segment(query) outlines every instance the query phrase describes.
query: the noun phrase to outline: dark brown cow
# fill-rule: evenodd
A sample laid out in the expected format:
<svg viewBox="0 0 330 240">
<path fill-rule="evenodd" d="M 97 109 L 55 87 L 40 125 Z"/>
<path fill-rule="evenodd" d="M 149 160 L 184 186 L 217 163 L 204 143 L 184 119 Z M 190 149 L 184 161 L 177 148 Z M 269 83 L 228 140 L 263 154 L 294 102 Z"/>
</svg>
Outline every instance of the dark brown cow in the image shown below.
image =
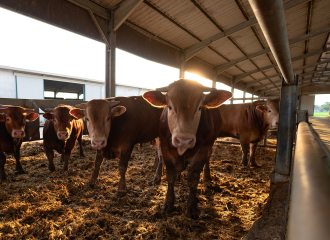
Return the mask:
<svg viewBox="0 0 330 240">
<path fill-rule="evenodd" d="M 239 139 L 240 141 L 243 153 L 242 160 L 243 165 L 247 166 L 248 162 L 248 155 L 250 151 L 250 165 L 254 167 L 258 167 L 255 161 L 255 155 L 258 143 L 260 141 L 265 138 L 265 134 L 269 128 L 277 128 L 279 119 L 279 99 L 271 99 L 267 101 L 257 101 L 252 103 L 223 105 L 219 108 L 222 120 L 221 130 L 219 137 L 231 137 Z"/>
<path fill-rule="evenodd" d="M 118 97 L 105 100 L 92 100 L 85 104 L 77 105 L 77 107 L 84 108 L 86 112 L 80 111 L 73 114 L 85 115 L 92 146 L 98 149 L 95 162 L 95 168 L 90 183 L 91 188 L 95 185 L 99 173 L 100 167 L 104 158 L 111 159 L 120 157 L 119 166 L 120 179 L 118 189 L 118 195 L 122 196 L 126 195 L 126 184 L 125 175 L 132 150 L 135 144 L 149 142 L 157 137 L 159 133 L 159 121 L 162 109 L 154 108 L 144 100 L 140 95 L 136 97 Z M 121 106 L 113 107 L 120 103 Z"/>
<path fill-rule="evenodd" d="M 220 132 L 221 124 L 221 117 L 218 108 L 221 104 L 232 96 L 230 92 L 208 88 L 194 81 L 181 79 L 175 82 L 166 87 L 145 93 L 143 97 L 154 106 L 159 107 L 166 106 L 161 116 L 160 127 L 160 141 L 161 149 L 166 168 L 168 187 L 166 198 L 162 209 L 169 213 L 173 211 L 175 199 L 174 190 L 174 184 L 177 178 L 178 173 L 182 172 L 188 164 L 190 165 L 187 177 L 187 182 L 190 189 L 187 205 L 186 216 L 192 218 L 197 218 L 197 196 L 196 196 L 200 175 L 204 165 L 211 155 L 214 142 Z M 205 96 L 202 92 L 211 92 Z M 168 92 L 165 96 L 160 92 Z"/>
<path fill-rule="evenodd" d="M 82 145 L 83 123 L 82 117 L 77 117 L 70 114 L 70 110 L 76 110 L 73 107 L 65 105 L 60 105 L 54 109 L 46 109 L 46 113 L 43 114 L 43 117 L 47 119 L 44 126 L 43 132 L 43 136 L 44 140 L 43 143 L 46 155 L 48 159 L 49 163 L 49 171 L 55 171 L 55 166 L 53 161 L 54 155 L 54 150 L 61 154 L 61 161 L 64 162 L 63 171 L 68 171 L 68 163 L 78 138 L 80 149 L 80 156 L 84 157 Z"/>
<path fill-rule="evenodd" d="M 20 162 L 20 149 L 23 139 L 25 135 L 25 128 L 26 122 L 30 122 L 35 120 L 40 116 L 36 113 L 32 113 L 33 109 L 27 109 L 17 106 L 10 106 L 0 105 L 0 175 L 2 180 L 6 180 L 6 175 L 4 169 L 6 161 L 6 157 L 4 153 L 14 154 L 16 162 L 16 170 L 17 174 L 23 174 L 24 171 Z"/>
</svg>

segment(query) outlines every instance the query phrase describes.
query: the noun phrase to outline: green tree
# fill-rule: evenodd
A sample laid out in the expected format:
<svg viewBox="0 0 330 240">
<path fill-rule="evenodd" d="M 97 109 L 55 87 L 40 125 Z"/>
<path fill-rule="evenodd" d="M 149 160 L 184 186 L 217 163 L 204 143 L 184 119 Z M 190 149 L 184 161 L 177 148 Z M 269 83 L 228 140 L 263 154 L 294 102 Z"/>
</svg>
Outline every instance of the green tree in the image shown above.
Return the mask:
<svg viewBox="0 0 330 240">
<path fill-rule="evenodd" d="M 326 102 L 320 106 L 321 108 L 322 109 L 326 112 L 330 111 L 329 110 L 329 106 L 330 102 Z"/>
</svg>

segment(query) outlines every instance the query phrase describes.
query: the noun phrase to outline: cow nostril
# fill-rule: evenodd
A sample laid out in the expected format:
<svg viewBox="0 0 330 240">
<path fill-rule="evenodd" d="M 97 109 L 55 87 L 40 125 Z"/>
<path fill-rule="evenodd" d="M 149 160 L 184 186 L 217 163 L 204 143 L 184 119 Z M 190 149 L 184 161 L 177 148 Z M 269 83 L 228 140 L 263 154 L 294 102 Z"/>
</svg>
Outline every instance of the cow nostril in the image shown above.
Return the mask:
<svg viewBox="0 0 330 240">
<path fill-rule="evenodd" d="M 181 142 L 179 138 L 175 137 L 174 141 L 176 145 L 177 143 L 179 145 Z"/>
</svg>

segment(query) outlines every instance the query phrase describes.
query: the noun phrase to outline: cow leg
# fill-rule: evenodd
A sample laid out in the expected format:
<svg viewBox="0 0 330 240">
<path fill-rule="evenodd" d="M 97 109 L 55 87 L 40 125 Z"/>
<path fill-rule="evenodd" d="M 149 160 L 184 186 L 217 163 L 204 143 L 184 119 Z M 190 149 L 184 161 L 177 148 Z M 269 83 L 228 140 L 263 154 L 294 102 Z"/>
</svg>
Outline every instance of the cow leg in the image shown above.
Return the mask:
<svg viewBox="0 0 330 240">
<path fill-rule="evenodd" d="M 101 163 L 102 165 L 103 159 L 102 152 L 101 150 L 97 150 L 95 162 L 94 170 L 90 181 L 89 184 L 91 188 L 94 188 L 95 185 L 99 174 Z"/>
<path fill-rule="evenodd" d="M 79 147 L 80 153 L 80 157 L 84 157 L 83 147 L 82 144 L 82 135 L 83 135 L 81 130 L 81 133 L 78 138 Z"/>
<path fill-rule="evenodd" d="M 55 171 L 55 166 L 53 161 L 54 157 L 54 152 L 52 148 L 44 146 L 45 151 L 47 158 L 49 162 L 49 170 L 51 171 Z"/>
<path fill-rule="evenodd" d="M 163 165 L 163 158 L 160 146 L 160 142 L 159 145 L 157 147 L 157 152 L 156 157 L 158 160 L 157 166 L 156 167 L 156 171 L 154 179 L 154 183 L 156 184 L 160 184 L 162 175 Z M 155 165 L 156 163 L 156 158 L 155 160 Z"/>
<path fill-rule="evenodd" d="M 174 184 L 176 180 L 177 176 L 177 172 L 174 165 L 173 164 L 170 160 L 166 160 L 168 161 L 164 161 L 166 166 L 166 173 L 168 185 L 165 201 L 162 207 L 162 210 L 168 213 L 169 213 L 173 212 L 174 208 L 175 197 L 174 188 Z"/>
<path fill-rule="evenodd" d="M 68 165 L 71 155 L 71 150 L 67 150 L 62 154 L 61 158 L 62 157 L 64 161 L 63 171 L 66 172 L 68 171 Z"/>
<path fill-rule="evenodd" d="M 196 219 L 198 218 L 197 211 L 197 189 L 200 177 L 200 174 L 203 169 L 204 164 L 209 161 L 207 160 L 209 159 L 201 159 L 197 161 L 196 161 L 192 164 L 190 166 L 187 177 L 187 181 L 189 189 L 190 189 L 187 204 L 186 216 L 189 218 Z"/>
<path fill-rule="evenodd" d="M 16 161 L 16 174 L 23 174 L 26 172 L 23 169 L 23 168 L 20 162 L 20 148 L 18 148 L 20 147 L 16 148 L 14 155 L 14 157 Z"/>
<path fill-rule="evenodd" d="M 212 178 L 211 179 L 210 168 L 209 163 L 212 152 L 212 147 L 213 145 L 208 148 L 207 160 L 204 166 L 204 172 L 203 181 L 206 182 L 211 182 Z"/>
<path fill-rule="evenodd" d="M 248 154 L 250 149 L 249 148 L 249 144 L 243 143 L 241 141 L 242 153 L 243 151 L 242 158 L 242 164 L 245 166 L 249 165 L 248 164 Z"/>
<path fill-rule="evenodd" d="M 258 142 L 254 143 L 250 143 L 250 165 L 253 167 L 261 167 L 257 165 L 255 159 L 256 151 L 258 144 Z"/>
<path fill-rule="evenodd" d="M 120 178 L 117 194 L 119 197 L 123 197 L 127 194 L 126 185 L 126 181 L 125 177 L 128 165 L 128 162 L 130 158 L 133 148 L 126 150 L 121 152 L 121 155 L 119 163 L 119 168 Z"/>
<path fill-rule="evenodd" d="M 0 174 L 1 180 L 5 181 L 6 179 L 6 174 L 4 168 L 4 167 L 6 163 L 6 157 L 2 152 L 1 150 L 0 152 Z"/>
</svg>

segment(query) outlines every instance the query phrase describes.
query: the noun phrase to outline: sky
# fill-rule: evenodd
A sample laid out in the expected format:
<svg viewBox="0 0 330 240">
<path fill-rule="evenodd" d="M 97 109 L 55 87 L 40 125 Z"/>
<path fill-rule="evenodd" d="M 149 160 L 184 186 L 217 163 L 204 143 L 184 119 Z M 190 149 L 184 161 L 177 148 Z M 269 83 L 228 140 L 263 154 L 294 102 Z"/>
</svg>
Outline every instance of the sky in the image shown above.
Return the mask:
<svg viewBox="0 0 330 240">
<path fill-rule="evenodd" d="M 105 44 L 36 20 L 10 11 L 0 7 L 0 65 L 58 74 L 104 81 L 105 77 Z M 179 69 L 167 66 L 150 61 L 131 54 L 120 49 L 116 49 L 116 83 L 126 85 L 135 86 L 152 89 L 165 86 L 179 78 Z M 212 81 L 199 76 L 199 75 L 186 72 L 184 78 L 195 80 L 206 86 L 212 87 Z M 329 100 L 329 95 L 316 96 L 315 104 L 320 105 Z M 230 91 L 230 87 L 221 83 L 217 83 L 216 88 Z M 234 94 L 235 98 L 239 98 L 243 97 L 243 92 L 235 88 Z M 248 93 L 245 97 L 252 97 Z"/>
</svg>

